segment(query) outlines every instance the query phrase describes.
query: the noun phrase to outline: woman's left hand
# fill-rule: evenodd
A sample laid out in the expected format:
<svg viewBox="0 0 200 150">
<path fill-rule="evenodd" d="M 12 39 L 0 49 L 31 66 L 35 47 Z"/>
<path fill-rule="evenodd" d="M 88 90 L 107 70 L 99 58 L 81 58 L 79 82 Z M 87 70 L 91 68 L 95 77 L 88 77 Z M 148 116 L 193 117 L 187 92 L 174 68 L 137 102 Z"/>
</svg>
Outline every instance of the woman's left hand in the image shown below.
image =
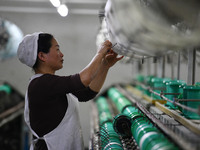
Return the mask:
<svg viewBox="0 0 200 150">
<path fill-rule="evenodd" d="M 104 58 L 103 63 L 105 66 L 109 68 L 113 66 L 117 61 L 121 60 L 124 56 L 118 57 L 117 56 L 119 55 L 112 50 L 110 50 L 106 55 Z"/>
</svg>

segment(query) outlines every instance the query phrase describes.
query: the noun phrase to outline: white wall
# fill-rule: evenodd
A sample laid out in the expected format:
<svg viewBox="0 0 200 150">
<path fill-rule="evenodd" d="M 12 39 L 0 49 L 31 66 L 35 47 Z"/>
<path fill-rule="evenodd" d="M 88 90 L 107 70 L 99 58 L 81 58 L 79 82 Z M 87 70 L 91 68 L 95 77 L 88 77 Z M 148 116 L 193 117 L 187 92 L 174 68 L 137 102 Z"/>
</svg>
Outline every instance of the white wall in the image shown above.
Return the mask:
<svg viewBox="0 0 200 150">
<path fill-rule="evenodd" d="M 95 54 L 96 50 L 96 36 L 98 31 L 99 25 L 100 27 L 98 16 L 90 15 L 70 15 L 64 19 L 57 14 L 48 14 L 12 13 L 2 13 L 1 11 L 0 17 L 7 19 L 20 27 L 24 34 L 32 33 L 38 31 L 48 32 L 53 34 L 56 38 L 60 44 L 61 50 L 64 54 L 64 68 L 56 73 L 62 75 L 68 75 L 73 74 L 78 72 L 86 66 L 90 61 Z M 0 80 L 7 81 L 16 87 L 20 92 L 24 94 L 26 90 L 29 78 L 31 77 L 33 73 L 31 69 L 20 63 L 18 59 L 16 57 L 0 63 Z M 123 65 L 119 63 L 111 69 L 106 80 L 105 84 L 103 88 L 107 87 L 114 83 L 117 83 L 127 81 L 131 78 L 131 65 Z M 80 103 L 80 115 L 82 126 L 84 138 L 85 145 L 88 146 L 88 142 L 90 133 L 90 112 L 91 108 L 89 103 Z"/>
</svg>

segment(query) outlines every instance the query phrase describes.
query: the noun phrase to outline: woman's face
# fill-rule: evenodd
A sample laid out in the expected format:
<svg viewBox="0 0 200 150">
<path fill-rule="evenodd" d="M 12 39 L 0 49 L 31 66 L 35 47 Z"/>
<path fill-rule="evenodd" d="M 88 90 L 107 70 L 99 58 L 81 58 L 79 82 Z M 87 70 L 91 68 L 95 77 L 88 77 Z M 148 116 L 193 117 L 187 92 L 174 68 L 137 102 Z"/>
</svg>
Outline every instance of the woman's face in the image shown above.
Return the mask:
<svg viewBox="0 0 200 150">
<path fill-rule="evenodd" d="M 64 56 L 61 51 L 60 52 L 59 46 L 56 40 L 53 38 L 51 42 L 52 45 L 50 49 L 49 53 L 47 53 L 48 66 L 53 70 L 55 71 L 61 69 L 63 66 L 63 60 L 64 62 L 63 56 Z"/>
</svg>

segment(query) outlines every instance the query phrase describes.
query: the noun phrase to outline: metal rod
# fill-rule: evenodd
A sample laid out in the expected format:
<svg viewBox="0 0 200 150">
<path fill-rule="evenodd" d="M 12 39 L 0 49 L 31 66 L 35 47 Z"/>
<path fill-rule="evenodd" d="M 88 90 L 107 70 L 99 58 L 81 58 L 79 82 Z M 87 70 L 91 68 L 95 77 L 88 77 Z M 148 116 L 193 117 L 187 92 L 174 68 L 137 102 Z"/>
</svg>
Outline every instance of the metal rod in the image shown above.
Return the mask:
<svg viewBox="0 0 200 150">
<path fill-rule="evenodd" d="M 99 150 L 100 148 L 100 138 L 98 134 L 97 136 L 97 132 L 99 132 L 99 126 L 98 121 L 99 123 L 98 112 L 96 106 L 94 102 L 91 103 L 92 110 L 91 110 L 92 112 L 91 117 L 90 115 L 91 119 L 91 120 L 90 124 L 91 128 L 90 134 L 91 133 L 90 137 L 89 148 L 92 149 L 92 148 L 96 150 Z"/>
<path fill-rule="evenodd" d="M 158 77 L 162 78 L 163 72 L 163 60 L 161 56 L 158 60 L 159 61 L 158 66 Z"/>
<path fill-rule="evenodd" d="M 181 99 L 175 98 L 174 97 L 175 101 L 179 102 L 180 101 L 189 101 L 193 102 L 200 101 L 200 99 Z"/>
<path fill-rule="evenodd" d="M 146 63 L 147 67 L 146 65 L 147 69 L 147 76 L 149 76 L 151 74 L 150 69 L 151 71 L 150 59 L 147 59 Z"/>
<path fill-rule="evenodd" d="M 114 48 L 117 44 L 116 42 L 111 48 Z"/>
<path fill-rule="evenodd" d="M 24 113 L 23 108 L 22 108 L 18 110 L 5 118 L 3 118 L 0 122 L 0 127 L 7 123 L 11 121 L 20 115 L 23 115 L 23 111 Z"/>
<path fill-rule="evenodd" d="M 162 64 L 161 68 L 162 66 L 162 71 L 161 78 L 164 78 L 165 76 L 165 56 L 163 56 L 162 59 Z"/>
<path fill-rule="evenodd" d="M 193 85 L 195 82 L 195 64 L 196 54 L 196 50 L 195 49 L 193 50 L 188 50 L 188 70 L 187 81 L 187 85 Z"/>
<path fill-rule="evenodd" d="M 0 119 L 2 119 L 16 112 L 24 107 L 24 102 L 20 102 L 20 103 L 15 106 L 14 106 L 11 108 L 7 110 L 0 114 Z"/>
<path fill-rule="evenodd" d="M 180 80 L 180 51 L 178 51 L 178 55 L 177 64 L 177 80 Z"/>
<path fill-rule="evenodd" d="M 136 81 L 135 82 L 135 83 L 141 85 L 142 87 L 143 88 L 150 91 L 151 93 L 155 93 L 154 94 L 159 96 L 165 100 L 174 104 L 175 105 L 182 107 L 182 108 L 195 113 L 200 114 L 200 110 L 191 108 L 181 104 L 177 102 L 171 100 L 165 97 L 162 93 L 163 92 L 159 93 L 158 93 L 154 91 L 153 91 L 151 87 L 148 87 L 145 85 Z"/>
<path fill-rule="evenodd" d="M 182 108 L 195 113 L 199 114 L 198 109 L 194 109 L 181 104 L 171 100 L 167 98 L 163 95 L 154 91 L 150 89 L 149 90 L 150 92 L 154 94 L 159 96 L 165 100 L 174 104 L 175 105 L 182 107 Z"/>
<path fill-rule="evenodd" d="M 153 58 L 154 68 L 154 76 L 157 76 L 157 58 L 155 57 Z"/>
<path fill-rule="evenodd" d="M 180 93 L 163 93 L 163 92 L 160 94 L 167 95 L 180 95 Z"/>
<path fill-rule="evenodd" d="M 174 79 L 174 54 L 172 54 L 171 57 L 172 58 L 171 61 L 171 79 Z"/>
</svg>

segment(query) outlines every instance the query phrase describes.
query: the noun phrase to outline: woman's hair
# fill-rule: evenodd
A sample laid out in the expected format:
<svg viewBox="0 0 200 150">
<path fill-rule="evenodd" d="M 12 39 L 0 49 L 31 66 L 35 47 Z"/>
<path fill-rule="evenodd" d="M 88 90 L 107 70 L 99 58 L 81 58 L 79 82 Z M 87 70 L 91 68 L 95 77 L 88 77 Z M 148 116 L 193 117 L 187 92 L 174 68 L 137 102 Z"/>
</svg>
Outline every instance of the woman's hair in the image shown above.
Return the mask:
<svg viewBox="0 0 200 150">
<path fill-rule="evenodd" d="M 38 49 L 37 53 L 41 52 L 45 53 L 49 53 L 50 47 L 52 46 L 51 43 L 52 39 L 54 38 L 53 35 L 52 35 L 48 33 L 40 33 L 38 39 Z M 34 63 L 33 69 L 37 68 L 38 66 L 38 56 L 35 65 Z"/>
</svg>

